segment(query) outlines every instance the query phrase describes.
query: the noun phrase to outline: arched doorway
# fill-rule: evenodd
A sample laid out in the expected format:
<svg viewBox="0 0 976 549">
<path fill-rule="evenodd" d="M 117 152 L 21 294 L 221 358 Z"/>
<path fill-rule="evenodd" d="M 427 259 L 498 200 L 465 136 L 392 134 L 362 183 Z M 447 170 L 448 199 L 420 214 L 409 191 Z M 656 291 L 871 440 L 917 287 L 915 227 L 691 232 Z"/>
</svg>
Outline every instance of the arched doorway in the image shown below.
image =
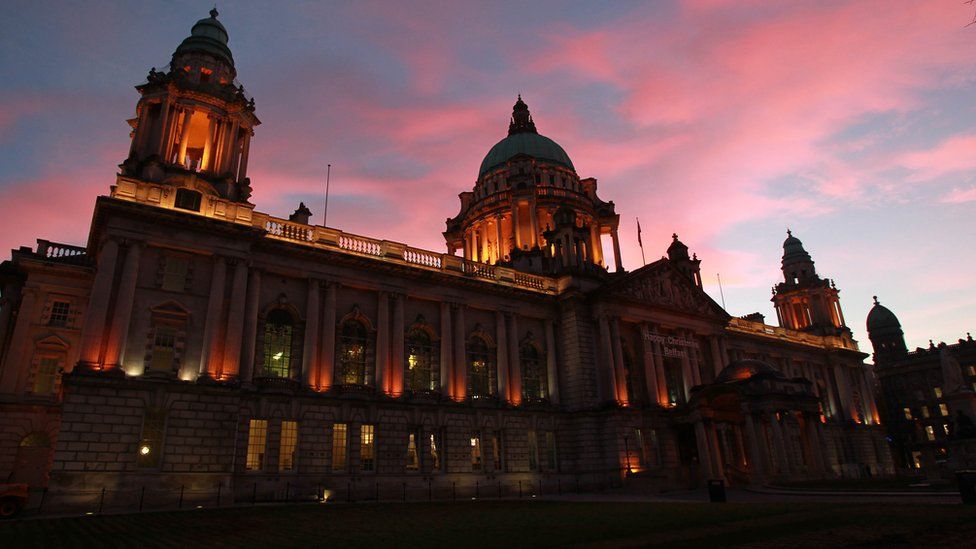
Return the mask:
<svg viewBox="0 0 976 549">
<path fill-rule="evenodd" d="M 10 478 L 10 482 L 17 483 L 26 483 L 31 486 L 46 486 L 48 481 L 48 473 L 52 450 L 49 436 L 42 432 L 32 432 L 24 437 L 18 446 L 13 469 Z"/>
</svg>

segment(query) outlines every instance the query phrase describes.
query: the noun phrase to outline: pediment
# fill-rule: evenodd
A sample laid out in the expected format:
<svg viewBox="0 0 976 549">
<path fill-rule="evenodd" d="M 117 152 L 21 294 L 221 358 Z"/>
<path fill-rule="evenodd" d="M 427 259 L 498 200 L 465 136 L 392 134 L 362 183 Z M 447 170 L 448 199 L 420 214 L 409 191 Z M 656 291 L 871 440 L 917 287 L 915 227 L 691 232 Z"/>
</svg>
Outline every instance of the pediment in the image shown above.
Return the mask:
<svg viewBox="0 0 976 549">
<path fill-rule="evenodd" d="M 70 343 L 64 339 L 55 334 L 51 334 L 44 337 L 37 339 L 34 346 L 47 349 L 66 350 L 70 348 Z"/>
<path fill-rule="evenodd" d="M 673 267 L 668 260 L 663 259 L 630 273 L 623 278 L 613 282 L 605 288 L 605 296 L 647 305 L 666 308 L 694 314 L 726 319 L 731 316 L 688 277 Z"/>
</svg>

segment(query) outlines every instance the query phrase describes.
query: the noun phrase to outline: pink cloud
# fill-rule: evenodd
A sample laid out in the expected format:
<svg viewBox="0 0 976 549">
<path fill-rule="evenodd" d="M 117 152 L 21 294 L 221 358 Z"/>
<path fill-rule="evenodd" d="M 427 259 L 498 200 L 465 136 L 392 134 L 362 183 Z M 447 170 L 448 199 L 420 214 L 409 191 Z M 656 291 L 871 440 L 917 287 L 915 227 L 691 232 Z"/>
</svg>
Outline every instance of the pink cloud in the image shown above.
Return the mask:
<svg viewBox="0 0 976 549">
<path fill-rule="evenodd" d="M 933 179 L 951 173 L 976 169 L 976 135 L 960 135 L 951 137 L 934 147 L 926 150 L 906 153 L 898 161 L 903 166 L 914 171 L 913 179 L 921 181 Z M 965 196 L 965 192 L 954 192 L 952 196 Z"/>
<path fill-rule="evenodd" d="M 968 189 L 954 189 L 949 193 L 943 197 L 939 200 L 944 203 L 955 204 L 959 204 L 969 202 L 976 201 L 976 187 L 972 187 Z"/>
</svg>

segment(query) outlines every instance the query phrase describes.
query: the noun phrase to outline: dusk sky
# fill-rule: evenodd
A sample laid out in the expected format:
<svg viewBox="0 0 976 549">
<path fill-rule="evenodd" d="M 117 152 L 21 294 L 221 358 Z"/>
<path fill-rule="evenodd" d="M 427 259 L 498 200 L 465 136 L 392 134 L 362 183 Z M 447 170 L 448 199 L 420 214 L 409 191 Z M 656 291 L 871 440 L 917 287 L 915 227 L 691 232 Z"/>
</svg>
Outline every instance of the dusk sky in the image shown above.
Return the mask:
<svg viewBox="0 0 976 549">
<path fill-rule="evenodd" d="M 625 268 L 641 266 L 635 218 L 640 218 L 648 262 L 663 255 L 674 231 L 699 256 L 707 292 L 720 302 L 716 273 L 721 273 L 727 309 L 735 316 L 760 311 L 775 325 L 770 288 L 781 279 L 779 264 L 787 226 L 804 242 L 822 276 L 835 279 L 846 318 L 865 351 L 871 350 L 863 324 L 875 294 L 899 316 L 911 348 L 976 332 L 976 176 L 976 25 L 966 28 L 976 9 L 960 0 L 775 2 L 734 0 L 676 2 L 218 2 L 219 18 L 228 30 L 239 79 L 256 99 L 258 126 L 248 169 L 258 210 L 284 217 L 304 200 L 321 224 L 326 163 L 333 163 L 329 226 L 443 252 L 444 221 L 459 211 L 458 193 L 472 188 L 484 153 L 505 135 L 512 105 L 521 91 L 541 132 L 564 146 L 581 176 L 598 178 L 601 198 L 616 202 Z M 212 2 L 60 2 L 4 0 L 0 9 L 0 247 L 6 251 L 41 238 L 84 245 L 96 195 L 106 194 L 129 147 L 127 119 L 134 116 L 138 85 L 151 67 L 162 68 L 195 21 L 206 16 Z"/>
</svg>

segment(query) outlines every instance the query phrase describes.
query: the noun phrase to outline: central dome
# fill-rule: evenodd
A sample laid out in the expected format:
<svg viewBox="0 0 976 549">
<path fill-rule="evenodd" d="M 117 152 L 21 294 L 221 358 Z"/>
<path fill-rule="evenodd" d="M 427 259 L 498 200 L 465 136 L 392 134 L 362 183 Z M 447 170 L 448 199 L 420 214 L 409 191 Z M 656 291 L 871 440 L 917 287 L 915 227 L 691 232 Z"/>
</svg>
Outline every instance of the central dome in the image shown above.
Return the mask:
<svg viewBox="0 0 976 549">
<path fill-rule="evenodd" d="M 508 136 L 497 143 L 490 149 L 480 166 L 479 177 L 494 168 L 502 165 L 510 159 L 520 154 L 555 163 L 575 171 L 571 160 L 563 148 L 554 141 L 538 133 L 527 106 L 519 96 L 514 106 Z"/>
</svg>

